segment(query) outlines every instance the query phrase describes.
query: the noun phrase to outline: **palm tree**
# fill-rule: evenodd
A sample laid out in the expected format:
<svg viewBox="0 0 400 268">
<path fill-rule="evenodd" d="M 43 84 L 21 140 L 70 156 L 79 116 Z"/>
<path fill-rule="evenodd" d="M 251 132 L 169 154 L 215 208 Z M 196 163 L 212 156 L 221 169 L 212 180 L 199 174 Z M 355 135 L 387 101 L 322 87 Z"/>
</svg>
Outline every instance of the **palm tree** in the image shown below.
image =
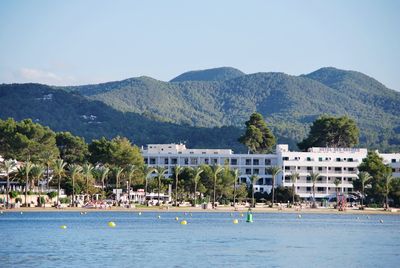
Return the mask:
<svg viewBox="0 0 400 268">
<path fill-rule="evenodd" d="M 47 189 L 49 187 L 50 177 L 49 172 L 50 174 L 50 166 L 53 164 L 54 160 L 54 156 L 52 152 L 45 150 L 41 155 L 41 163 L 45 165 L 46 167 L 46 185 Z"/>
<path fill-rule="evenodd" d="M 125 173 L 126 177 L 128 180 L 128 185 L 127 189 L 128 191 L 128 195 L 129 205 L 131 202 L 130 188 L 132 183 L 131 181 L 133 177 L 135 172 L 137 171 L 137 167 L 133 164 L 129 164 L 125 169 Z"/>
<path fill-rule="evenodd" d="M 71 164 L 67 166 L 69 167 L 68 168 L 69 172 L 72 182 L 72 206 L 75 207 L 75 182 L 76 178 L 80 175 L 82 171 L 82 167 L 80 165 L 76 164 Z"/>
<path fill-rule="evenodd" d="M 5 172 L 7 181 L 6 189 L 6 193 L 7 203 L 6 208 L 9 208 L 9 200 L 10 182 L 10 175 L 16 166 L 16 162 L 10 159 L 9 160 L 5 160 L 2 164 L 1 162 L 0 170 L 4 172 Z"/>
<path fill-rule="evenodd" d="M 64 159 L 57 159 L 54 163 L 53 169 L 53 173 L 58 179 L 58 188 L 57 201 L 57 205 L 61 204 L 60 203 L 60 194 L 61 188 L 60 183 L 61 185 L 61 179 L 65 174 L 65 169 L 66 163 L 62 160 Z"/>
<path fill-rule="evenodd" d="M 212 172 L 214 181 L 213 192 L 213 208 L 215 208 L 216 200 L 216 188 L 217 178 L 218 174 L 224 170 L 224 168 L 222 166 L 218 165 L 212 167 Z"/>
<path fill-rule="evenodd" d="M 29 180 L 30 173 L 33 167 L 34 166 L 32 162 L 28 161 L 24 163 L 23 169 L 25 176 L 25 207 L 27 207 L 27 192 L 28 188 Z"/>
<path fill-rule="evenodd" d="M 203 171 L 205 171 L 200 167 L 196 167 L 198 168 L 194 169 L 195 175 L 193 179 L 194 181 L 194 202 L 193 206 L 196 206 L 197 200 L 196 201 L 197 187 L 198 183 L 201 177 L 200 176 Z"/>
<path fill-rule="evenodd" d="M 96 170 L 100 173 L 99 174 L 101 180 L 102 186 L 102 195 L 106 195 L 105 194 L 105 181 L 107 180 L 109 172 L 110 172 L 110 169 L 107 167 L 103 166 L 99 168 Z M 103 197 L 104 200 L 104 196 Z"/>
<path fill-rule="evenodd" d="M 341 180 L 337 178 L 336 178 L 334 182 L 335 186 L 336 194 L 336 206 L 338 206 L 339 202 L 338 198 L 339 194 L 338 191 L 339 193 L 339 185 L 341 184 Z"/>
<path fill-rule="evenodd" d="M 160 199 L 161 183 L 161 179 L 164 179 L 165 177 L 165 175 L 168 171 L 168 169 L 163 167 L 156 167 L 154 170 L 154 171 L 157 175 L 158 183 L 158 200 L 157 204 L 159 207 L 160 203 Z"/>
<path fill-rule="evenodd" d="M 112 169 L 112 170 L 114 174 L 116 181 L 116 199 L 117 203 L 119 200 L 119 196 L 118 191 L 120 184 L 120 178 L 123 173 L 124 169 L 121 167 L 117 166 Z"/>
<path fill-rule="evenodd" d="M 147 194 L 148 184 L 148 179 L 154 172 L 155 174 L 156 169 L 153 167 L 151 167 L 145 166 L 143 170 L 143 172 L 145 175 L 145 195 Z"/>
<path fill-rule="evenodd" d="M 320 174 L 318 173 L 314 173 L 312 170 L 309 175 L 310 175 L 311 180 L 313 184 L 313 203 L 312 207 L 315 208 L 316 208 L 315 191 L 315 185 L 317 181 L 320 176 Z"/>
<path fill-rule="evenodd" d="M 89 182 L 93 177 L 93 173 L 94 167 L 89 163 L 85 163 L 82 167 L 82 172 L 84 177 L 86 181 L 86 192 L 87 200 L 89 200 Z"/>
<path fill-rule="evenodd" d="M 361 195 L 362 193 L 361 200 L 361 208 L 363 209 L 365 194 L 365 186 L 372 178 L 372 176 L 367 172 L 360 172 L 358 175 L 358 179 L 360 180 L 361 184 Z"/>
<path fill-rule="evenodd" d="M 292 203 L 294 206 L 295 198 L 295 184 L 299 178 L 300 174 L 296 172 L 292 172 L 290 176 L 290 179 L 292 183 Z"/>
<path fill-rule="evenodd" d="M 176 165 L 174 169 L 175 177 L 175 207 L 177 207 L 178 203 L 178 186 L 179 174 L 183 171 L 183 167 L 182 167 L 178 165 Z"/>
<path fill-rule="evenodd" d="M 276 177 L 278 173 L 282 172 L 282 169 L 280 167 L 276 166 L 273 166 L 267 169 L 268 173 L 272 175 L 272 207 L 273 207 L 275 199 L 275 185 Z"/>
<path fill-rule="evenodd" d="M 235 170 L 234 168 L 233 174 L 234 178 L 233 193 L 233 205 L 235 209 L 236 206 L 236 184 L 238 180 L 240 171 L 236 168 Z"/>
<path fill-rule="evenodd" d="M 31 189 L 33 185 L 34 186 L 35 183 L 34 183 L 37 179 L 37 183 L 39 192 L 39 200 L 40 206 L 42 206 L 41 201 L 41 191 L 39 189 L 39 184 L 40 180 L 43 176 L 44 172 L 44 168 L 42 166 L 38 165 L 34 165 L 31 170 L 31 172 L 32 183 Z"/>
<path fill-rule="evenodd" d="M 255 205 L 255 201 L 254 194 L 255 192 L 254 187 L 256 183 L 259 178 L 258 175 L 254 174 L 250 177 L 250 178 L 252 185 L 252 206 L 254 209 Z"/>
<path fill-rule="evenodd" d="M 390 184 L 394 177 L 392 176 L 392 172 L 390 171 L 386 171 L 383 176 L 384 182 L 384 188 L 383 190 L 385 198 L 385 210 L 388 210 L 389 208 L 389 202 L 388 197 L 391 187 L 391 185 Z"/>
</svg>

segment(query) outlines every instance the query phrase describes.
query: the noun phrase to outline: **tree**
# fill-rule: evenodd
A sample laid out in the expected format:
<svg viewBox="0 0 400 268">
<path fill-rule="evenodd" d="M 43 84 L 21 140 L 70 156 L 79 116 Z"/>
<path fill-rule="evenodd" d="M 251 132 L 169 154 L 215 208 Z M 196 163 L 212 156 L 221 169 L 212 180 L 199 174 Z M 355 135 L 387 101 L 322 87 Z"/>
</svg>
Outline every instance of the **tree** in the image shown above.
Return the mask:
<svg viewBox="0 0 400 268">
<path fill-rule="evenodd" d="M 182 171 L 183 169 L 184 168 L 178 165 L 176 165 L 174 169 L 175 179 L 175 205 L 177 208 L 178 202 L 178 185 L 179 175 Z"/>
<path fill-rule="evenodd" d="M 384 175 L 391 171 L 391 168 L 383 163 L 383 159 L 380 157 L 376 151 L 369 151 L 366 158 L 364 158 L 358 168 L 360 172 L 368 172 L 372 178 L 370 181 L 371 188 L 364 190 L 367 192 L 368 200 L 381 200 L 383 204 L 385 200 L 382 200 L 382 194 L 381 194 L 384 190 Z"/>
<path fill-rule="evenodd" d="M 194 169 L 195 176 L 193 177 L 194 185 L 194 201 L 193 206 L 195 207 L 197 203 L 195 202 L 197 202 L 196 198 L 197 194 L 197 186 L 201 177 L 200 178 L 201 173 L 203 173 L 204 169 L 203 171 L 202 167 L 198 167 Z"/>
<path fill-rule="evenodd" d="M 104 164 L 108 164 L 112 166 L 116 166 L 117 165 L 123 167 L 123 168 L 130 164 L 134 164 L 137 166 L 143 166 L 144 161 L 139 148 L 137 146 L 133 146 L 127 138 L 121 137 L 116 137 L 110 141 L 103 137 L 99 140 L 95 140 L 89 145 L 90 157 L 92 163 L 95 164 L 99 163 Z"/>
<path fill-rule="evenodd" d="M 108 177 L 108 175 L 110 171 L 109 167 L 103 166 L 99 168 L 98 167 L 97 171 L 101 180 L 102 186 L 102 194 L 105 195 L 105 183 Z M 104 195 L 103 198 L 105 197 Z"/>
<path fill-rule="evenodd" d="M 383 191 L 385 199 L 385 209 L 388 210 L 389 208 L 389 199 L 388 199 L 391 188 L 391 182 L 393 179 L 394 178 L 392 174 L 391 170 L 385 173 L 383 177 L 384 181 L 384 189 Z"/>
<path fill-rule="evenodd" d="M 367 172 L 363 171 L 358 174 L 358 180 L 360 181 L 361 185 L 361 207 L 363 210 L 364 206 L 365 190 L 366 183 L 367 184 L 372 178 L 372 176 Z"/>
<path fill-rule="evenodd" d="M 341 180 L 337 178 L 336 178 L 334 182 L 336 194 L 336 204 L 338 207 L 339 203 L 339 185 L 341 184 Z"/>
<path fill-rule="evenodd" d="M 14 160 L 8 159 L 10 160 L 5 160 L 0 166 L 0 171 L 3 171 L 6 175 L 7 184 L 6 185 L 6 193 L 7 203 L 6 208 L 9 208 L 9 201 L 10 183 L 10 174 L 14 171 L 16 166 L 16 162 Z"/>
<path fill-rule="evenodd" d="M 68 167 L 69 174 L 72 181 L 72 206 L 75 207 L 75 182 L 78 177 L 79 176 L 80 176 L 82 171 L 82 167 L 80 165 L 76 164 L 69 164 Z"/>
<path fill-rule="evenodd" d="M 252 185 L 252 206 L 254 209 L 255 205 L 254 193 L 255 191 L 255 185 L 258 179 L 259 179 L 258 175 L 254 174 L 250 177 L 250 178 Z"/>
<path fill-rule="evenodd" d="M 50 167 L 53 163 L 55 159 L 56 159 L 54 154 L 48 151 L 44 151 L 43 153 L 42 151 L 40 158 L 40 162 L 46 166 L 46 182 L 47 188 L 48 188 L 50 180 Z"/>
<path fill-rule="evenodd" d="M 27 119 L 17 122 L 12 119 L 5 120 L 7 121 L 0 120 L 0 153 L 3 157 L 21 160 L 28 160 L 34 162 L 39 162 L 41 153 L 45 151 L 51 152 L 55 156 L 59 154 L 55 141 L 55 133 L 47 127 L 34 123 L 29 119 Z"/>
<path fill-rule="evenodd" d="M 147 194 L 148 190 L 148 179 L 152 174 L 156 172 L 156 169 L 154 167 L 144 166 L 143 169 L 145 176 L 145 195 Z"/>
<path fill-rule="evenodd" d="M 65 174 L 65 169 L 66 163 L 61 159 L 57 159 L 54 163 L 53 169 L 53 173 L 58 179 L 58 184 L 57 201 L 57 205 L 60 205 L 60 198 L 61 184 L 61 180 L 62 178 Z"/>
<path fill-rule="evenodd" d="M 56 135 L 56 144 L 60 152 L 60 158 L 69 163 L 74 163 L 81 164 L 85 162 L 89 155 L 88 146 L 83 138 L 73 135 L 69 132 L 57 132 Z"/>
<path fill-rule="evenodd" d="M 276 178 L 277 174 L 278 174 L 283 171 L 282 170 L 280 167 L 276 166 L 272 166 L 267 169 L 268 173 L 272 176 L 272 207 L 273 207 L 275 199 L 275 186 Z"/>
<path fill-rule="evenodd" d="M 268 127 L 262 115 L 258 113 L 253 113 L 248 121 L 245 122 L 246 127 L 246 131 L 244 135 L 239 138 L 239 142 L 247 146 L 250 152 L 255 153 L 262 153 L 271 152 L 272 148 L 276 141 L 274 136 L 271 131 Z"/>
<path fill-rule="evenodd" d="M 295 184 L 299 178 L 300 174 L 296 172 L 292 172 L 290 176 L 290 179 L 292 183 L 292 193 L 293 191 L 292 200 L 292 204 L 294 204 L 295 200 Z"/>
<path fill-rule="evenodd" d="M 116 200 L 118 203 L 119 199 L 119 196 L 118 191 L 120 184 L 120 178 L 123 173 L 124 169 L 118 166 L 114 166 L 116 167 L 112 168 L 112 171 L 115 177 L 115 181 L 116 195 Z"/>
<path fill-rule="evenodd" d="M 239 178 L 239 173 L 240 173 L 239 169 L 235 168 L 237 169 L 234 169 L 233 174 L 234 178 L 233 191 L 233 206 L 236 207 L 236 194 L 237 188 L 236 190 L 238 180 Z"/>
<path fill-rule="evenodd" d="M 310 172 L 310 177 L 313 184 L 312 188 L 313 190 L 313 203 L 312 207 L 315 208 L 316 208 L 315 190 L 315 186 L 318 179 L 319 179 L 320 175 L 319 173 Z"/>
<path fill-rule="evenodd" d="M 216 204 L 216 192 L 217 178 L 218 174 L 224 170 L 224 168 L 222 166 L 218 165 L 212 167 L 213 183 L 213 208 L 215 208 Z"/>
<path fill-rule="evenodd" d="M 87 200 L 89 200 L 89 189 L 90 181 L 93 177 L 93 172 L 94 168 L 91 164 L 87 163 L 85 163 L 82 167 L 82 173 L 84 177 L 86 182 L 85 184 Z"/>
<path fill-rule="evenodd" d="M 324 115 L 319 118 L 312 123 L 308 137 L 298 144 L 298 147 L 303 150 L 306 150 L 311 147 L 352 147 L 358 144 L 359 140 L 359 130 L 357 126 L 355 121 L 347 116 L 336 117 Z"/>
<path fill-rule="evenodd" d="M 19 168 L 19 171 L 24 175 L 25 179 L 25 207 L 27 207 L 27 194 L 29 182 L 30 173 L 34 165 L 32 162 L 28 161 L 27 160 L 21 168 Z"/>
<path fill-rule="evenodd" d="M 166 178 L 165 177 L 165 175 L 168 171 L 169 170 L 163 167 L 156 167 L 154 171 L 156 174 L 158 182 L 158 200 L 157 205 L 160 206 L 160 199 L 161 183 L 162 179 Z"/>
<path fill-rule="evenodd" d="M 137 170 L 137 167 L 133 164 L 129 164 L 125 169 L 125 173 L 126 177 L 128 180 L 128 185 L 127 189 L 128 191 L 128 195 L 129 205 L 131 202 L 131 197 L 130 190 L 132 183 L 132 179 L 134 175 L 134 174 Z"/>
<path fill-rule="evenodd" d="M 43 176 L 44 172 L 44 168 L 42 166 L 38 165 L 34 165 L 31 170 L 31 179 L 32 177 L 31 189 L 34 187 L 35 183 L 36 180 L 37 182 L 38 188 L 39 188 L 39 184 L 40 180 Z M 39 189 L 39 200 L 40 206 L 42 206 L 41 199 L 41 190 Z"/>
</svg>

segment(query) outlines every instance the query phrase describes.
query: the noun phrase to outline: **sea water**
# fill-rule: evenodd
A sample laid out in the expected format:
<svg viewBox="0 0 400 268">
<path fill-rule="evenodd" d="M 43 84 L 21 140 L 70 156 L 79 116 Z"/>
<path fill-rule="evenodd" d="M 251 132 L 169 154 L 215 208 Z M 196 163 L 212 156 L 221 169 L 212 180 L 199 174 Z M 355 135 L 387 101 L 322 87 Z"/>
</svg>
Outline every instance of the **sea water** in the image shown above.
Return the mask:
<svg viewBox="0 0 400 268">
<path fill-rule="evenodd" d="M 4 212 L 0 217 L 0 267 L 186 267 L 400 267 L 400 215 L 306 214 L 274 213 L 255 213 L 253 217 L 254 223 L 247 223 L 240 213 L 197 213 L 170 212 L 164 213 L 144 212 L 140 215 L 136 212 L 89 212 L 85 215 L 75 212 L 26 212 L 22 214 L 15 212 Z M 112 229 L 107 225 L 112 220 L 117 226 Z M 180 220 L 186 220 L 189 224 L 181 225 Z M 233 224 L 233 219 L 239 219 L 239 224 Z M 67 229 L 60 229 L 61 225 L 66 225 Z"/>
</svg>

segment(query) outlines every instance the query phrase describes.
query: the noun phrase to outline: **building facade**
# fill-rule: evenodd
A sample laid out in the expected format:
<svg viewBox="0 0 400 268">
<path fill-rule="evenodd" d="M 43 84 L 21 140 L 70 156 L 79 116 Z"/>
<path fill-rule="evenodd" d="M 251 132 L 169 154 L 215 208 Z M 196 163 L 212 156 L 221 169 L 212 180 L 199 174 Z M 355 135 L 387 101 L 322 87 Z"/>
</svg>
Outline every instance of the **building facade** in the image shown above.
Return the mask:
<svg viewBox="0 0 400 268">
<path fill-rule="evenodd" d="M 353 180 L 357 179 L 358 167 L 367 155 L 367 149 L 361 148 L 321 148 L 317 147 L 311 148 L 306 152 L 289 151 L 288 145 L 280 144 L 276 146 L 276 152 L 272 154 L 234 154 L 232 150 L 228 149 L 189 149 L 183 144 L 149 144 L 146 149 L 141 149 L 145 163 L 149 166 L 161 166 L 168 169 L 167 177 L 173 175 L 173 168 L 178 165 L 185 167 L 196 167 L 204 164 L 211 165 L 229 165 L 231 169 L 239 169 L 240 177 L 241 182 L 250 183 L 250 177 L 255 174 L 258 178 L 257 183 L 253 186 L 256 192 L 270 192 L 272 185 L 272 178 L 267 169 L 273 166 L 278 166 L 283 170 L 277 176 L 275 185 L 291 187 L 293 183 L 290 179 L 290 175 L 296 172 L 300 176 L 294 184 L 296 193 L 302 198 L 310 198 L 312 194 L 312 188 L 313 184 L 310 177 L 310 172 L 319 173 L 320 176 L 316 183 L 316 198 L 328 198 L 335 195 L 336 189 L 335 180 L 340 180 L 339 188 L 341 193 L 349 193 L 353 192 Z M 391 165 L 394 177 L 400 177 L 400 153 L 394 154 L 380 154 L 386 164 Z"/>
</svg>

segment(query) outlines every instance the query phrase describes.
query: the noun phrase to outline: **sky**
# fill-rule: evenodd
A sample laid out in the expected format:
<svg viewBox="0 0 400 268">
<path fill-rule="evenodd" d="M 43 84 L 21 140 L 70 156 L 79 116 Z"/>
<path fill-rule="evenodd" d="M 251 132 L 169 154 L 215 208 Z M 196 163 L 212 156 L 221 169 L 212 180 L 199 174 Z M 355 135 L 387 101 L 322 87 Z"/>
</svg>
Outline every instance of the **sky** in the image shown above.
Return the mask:
<svg viewBox="0 0 400 268">
<path fill-rule="evenodd" d="M 36 82 L 54 85 L 75 85 L 111 81 L 146 75 L 160 80 L 167 81 L 186 71 L 228 66 L 237 68 L 246 73 L 265 72 L 283 72 L 293 75 L 305 74 L 326 66 L 359 71 L 373 77 L 390 88 L 400 90 L 400 1 L 382 0 L 368 0 L 302 1 L 298 0 L 266 1 L 204 0 L 200 1 L 168 0 L 124 1 L 120 0 L 110 1 L 93 0 L 41 1 L 1 0 L 0 5 L 0 83 L 25 82 Z"/>
</svg>

